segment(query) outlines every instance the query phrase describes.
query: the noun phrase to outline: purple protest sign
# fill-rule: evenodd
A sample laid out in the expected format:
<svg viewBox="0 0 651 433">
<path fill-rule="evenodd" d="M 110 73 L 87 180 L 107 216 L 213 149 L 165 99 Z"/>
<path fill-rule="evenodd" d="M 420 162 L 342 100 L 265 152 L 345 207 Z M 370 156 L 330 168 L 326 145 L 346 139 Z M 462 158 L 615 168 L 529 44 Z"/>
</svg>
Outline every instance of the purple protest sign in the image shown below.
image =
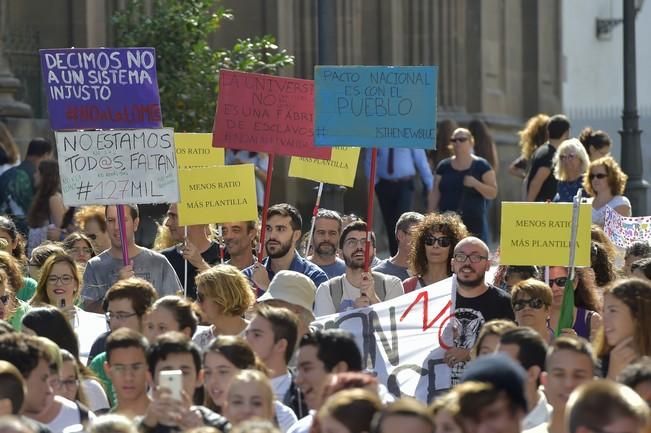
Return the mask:
<svg viewBox="0 0 651 433">
<path fill-rule="evenodd" d="M 90 129 L 162 128 L 162 119 L 156 73 L 156 57 L 154 48 L 119 48 L 73 49 L 40 49 L 41 68 L 47 96 L 50 123 L 53 130 Z"/>
</svg>

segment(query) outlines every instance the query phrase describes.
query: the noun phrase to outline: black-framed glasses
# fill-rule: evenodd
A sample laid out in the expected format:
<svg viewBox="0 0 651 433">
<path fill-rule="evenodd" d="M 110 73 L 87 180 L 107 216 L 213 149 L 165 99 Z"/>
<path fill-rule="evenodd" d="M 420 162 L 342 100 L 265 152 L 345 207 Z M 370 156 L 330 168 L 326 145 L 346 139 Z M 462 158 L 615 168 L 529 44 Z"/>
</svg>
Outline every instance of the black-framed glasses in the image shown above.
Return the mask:
<svg viewBox="0 0 651 433">
<path fill-rule="evenodd" d="M 115 312 L 115 313 L 109 311 L 109 312 L 105 313 L 105 317 L 107 321 L 116 320 L 122 321 L 137 315 L 136 311 L 132 313 L 122 312 Z"/>
<path fill-rule="evenodd" d="M 71 275 L 66 275 L 68 274 L 60 276 L 54 275 L 50 275 L 47 279 L 48 284 L 55 285 L 59 283 L 59 282 L 63 285 L 68 285 L 70 284 L 74 281 L 74 277 Z"/>
<path fill-rule="evenodd" d="M 463 253 L 457 253 L 455 254 L 454 255 L 454 260 L 459 263 L 465 263 L 469 259 L 471 263 L 478 263 L 482 261 L 483 260 L 487 260 L 489 256 L 485 256 L 478 254 L 473 254 L 467 255 Z"/>
<path fill-rule="evenodd" d="M 607 177 L 607 174 L 601 173 L 594 173 L 589 174 L 589 180 L 591 181 L 596 178 L 599 179 L 603 179 Z"/>
<path fill-rule="evenodd" d="M 431 235 L 424 237 L 424 241 L 425 245 L 429 246 L 433 246 L 437 244 L 437 242 L 439 246 L 443 248 L 449 247 L 451 244 L 451 240 L 450 238 L 446 236 L 436 237 L 432 235 Z"/>
<path fill-rule="evenodd" d="M 455 143 L 460 142 L 458 143 L 464 142 L 469 140 L 469 137 L 463 136 L 459 137 L 454 137 L 450 139 L 451 144 L 452 143 Z"/>
<path fill-rule="evenodd" d="M 513 311 L 519 311 L 523 310 L 527 306 L 533 309 L 539 309 L 544 308 L 545 304 L 543 300 L 539 298 L 533 298 L 526 300 L 517 300 L 513 302 Z"/>
<path fill-rule="evenodd" d="M 5 295 L 0 296 L 0 303 L 1 301 L 3 305 L 7 305 L 9 301 L 9 295 L 5 294 Z"/>
<path fill-rule="evenodd" d="M 558 287 L 565 287 L 566 282 L 567 284 L 568 277 L 557 277 L 559 278 L 552 279 L 550 278 L 549 280 L 550 286 L 555 284 Z"/>
<path fill-rule="evenodd" d="M 74 247 L 69 250 L 69 252 L 76 254 L 84 253 L 89 255 L 93 253 L 93 251 L 91 248 L 85 247 Z"/>
</svg>

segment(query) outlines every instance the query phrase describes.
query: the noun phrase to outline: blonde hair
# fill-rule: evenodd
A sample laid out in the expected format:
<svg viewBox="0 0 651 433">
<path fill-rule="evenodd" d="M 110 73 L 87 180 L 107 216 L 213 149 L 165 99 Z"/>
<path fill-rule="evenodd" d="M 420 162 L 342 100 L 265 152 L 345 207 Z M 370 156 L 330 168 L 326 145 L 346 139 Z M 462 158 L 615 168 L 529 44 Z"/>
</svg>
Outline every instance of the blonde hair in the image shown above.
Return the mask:
<svg viewBox="0 0 651 433">
<path fill-rule="evenodd" d="M 512 304 L 518 301 L 519 295 L 520 293 L 525 294 L 532 298 L 538 298 L 542 300 L 547 307 L 551 306 L 553 295 L 551 288 L 545 283 L 534 278 L 530 278 L 519 282 L 514 285 L 511 290 L 511 294 Z"/>
<path fill-rule="evenodd" d="M 250 286 L 246 278 L 237 268 L 231 265 L 219 264 L 202 272 L 196 276 L 195 280 L 197 288 L 202 288 L 207 299 L 216 303 L 223 309 L 223 314 L 234 316 L 242 316 L 256 301 L 253 290 Z"/>
<path fill-rule="evenodd" d="M 161 251 L 176 245 L 176 243 L 172 236 L 170 229 L 166 226 L 167 218 L 166 216 L 162 224 L 156 222 L 157 228 L 157 232 L 154 240 L 153 249 L 155 251 Z"/>
<path fill-rule="evenodd" d="M 541 113 L 529 118 L 523 130 L 517 131 L 520 138 L 521 156 L 528 160 L 536 149 L 547 141 L 548 139 L 547 125 L 549 121 L 549 116 Z"/>
<path fill-rule="evenodd" d="M 268 377 L 262 372 L 258 370 L 246 369 L 237 373 L 232 380 L 228 388 L 227 395 L 227 401 L 230 399 L 237 385 L 244 384 L 255 384 L 259 386 L 258 395 L 263 398 L 270 412 L 270 421 L 274 414 L 274 409 L 273 404 L 275 397 L 271 383 Z"/>
<path fill-rule="evenodd" d="M 38 283 L 34 295 L 29 302 L 32 305 L 37 305 L 46 304 L 53 305 L 47 294 L 47 281 L 54 265 L 58 263 L 66 263 L 69 267 L 76 284 L 76 289 L 74 289 L 74 303 L 76 303 L 79 297 L 80 293 L 82 277 L 78 267 L 73 258 L 66 254 L 60 254 L 56 253 L 49 257 L 42 266 Z"/>
<path fill-rule="evenodd" d="M 573 153 L 581 162 L 581 173 L 585 174 L 590 163 L 589 157 L 582 143 L 577 138 L 572 138 L 562 142 L 556 151 L 553 158 L 554 175 L 557 180 L 562 181 L 572 180 L 567 178 L 567 173 L 565 173 L 563 166 L 560 162 L 560 156 L 569 153 Z"/>
</svg>

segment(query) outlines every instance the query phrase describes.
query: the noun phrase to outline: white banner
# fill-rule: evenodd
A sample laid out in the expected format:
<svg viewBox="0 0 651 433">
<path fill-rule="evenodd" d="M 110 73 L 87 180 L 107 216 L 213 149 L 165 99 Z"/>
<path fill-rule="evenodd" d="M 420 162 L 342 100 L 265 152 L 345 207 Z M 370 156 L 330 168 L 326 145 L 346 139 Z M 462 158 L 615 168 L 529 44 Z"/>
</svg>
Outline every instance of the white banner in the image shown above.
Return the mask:
<svg viewBox="0 0 651 433">
<path fill-rule="evenodd" d="M 643 241 L 647 242 L 651 241 L 651 216 L 635 217 L 625 217 L 621 215 L 609 206 L 606 206 L 605 217 L 604 231 L 611 241 L 617 246 L 625 249 L 637 241 Z"/>
<path fill-rule="evenodd" d="M 112 130 L 55 132 L 64 204 L 71 206 L 95 204 L 102 205 L 131 203 L 135 204 L 150 203 L 174 203 L 179 201 L 179 191 L 173 129 L 169 128 L 156 129 Z"/>
<path fill-rule="evenodd" d="M 354 335 L 363 357 L 364 365 L 376 372 L 379 381 L 387 386 L 390 392 L 396 396 L 409 395 L 425 402 L 431 401 L 434 395 L 451 387 L 451 370 L 443 361 L 444 352 L 452 345 L 453 308 L 452 293 L 455 279 L 452 277 L 437 283 L 388 301 L 363 308 L 318 318 L 313 325 L 324 328 L 339 328 L 350 332 Z"/>
</svg>

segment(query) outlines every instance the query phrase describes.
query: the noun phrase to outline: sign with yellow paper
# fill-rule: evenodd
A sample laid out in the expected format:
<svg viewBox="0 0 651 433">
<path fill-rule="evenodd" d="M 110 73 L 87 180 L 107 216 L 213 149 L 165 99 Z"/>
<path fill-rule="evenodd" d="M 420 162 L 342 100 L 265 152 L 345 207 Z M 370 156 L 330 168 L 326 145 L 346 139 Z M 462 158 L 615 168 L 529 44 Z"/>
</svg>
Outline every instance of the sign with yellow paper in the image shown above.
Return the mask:
<svg viewBox="0 0 651 433">
<path fill-rule="evenodd" d="M 217 165 L 224 166 L 224 149 L 212 147 L 212 133 L 175 133 L 174 136 L 176 151 L 176 157 L 179 168 L 186 168 L 204 167 Z"/>
<path fill-rule="evenodd" d="M 254 168 L 253 164 L 243 164 L 239 165 L 206 167 L 179 170 L 179 187 L 182 201 L 178 204 L 179 225 L 191 225 L 256 220 L 258 216 L 257 210 Z"/>
<path fill-rule="evenodd" d="M 569 261 L 571 238 L 572 212 L 572 203 L 534 203 L 502 202 L 501 219 L 500 264 L 513 265 L 567 266 Z M 592 209 L 590 204 L 580 204 L 576 245 L 575 267 L 590 266 L 590 233 Z"/>
<path fill-rule="evenodd" d="M 333 147 L 332 152 L 331 159 L 327 160 L 292 156 L 288 175 L 291 177 L 297 177 L 330 184 L 353 187 L 355 178 L 360 149 L 359 147 Z"/>
</svg>

